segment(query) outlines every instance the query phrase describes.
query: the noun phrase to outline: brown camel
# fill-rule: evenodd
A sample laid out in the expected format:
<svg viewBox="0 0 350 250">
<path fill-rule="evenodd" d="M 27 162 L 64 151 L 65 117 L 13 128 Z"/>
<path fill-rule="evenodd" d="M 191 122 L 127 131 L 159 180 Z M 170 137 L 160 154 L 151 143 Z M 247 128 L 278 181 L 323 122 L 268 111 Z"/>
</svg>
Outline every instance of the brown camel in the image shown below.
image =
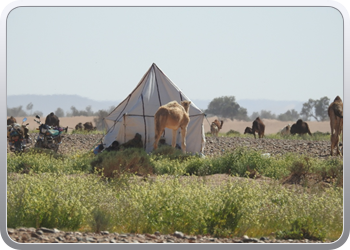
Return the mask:
<svg viewBox="0 0 350 250">
<path fill-rule="evenodd" d="M 155 114 L 154 118 L 155 126 L 155 141 L 153 147 L 155 149 L 157 149 L 159 140 L 165 128 L 173 129 L 172 147 L 176 147 L 176 141 L 177 131 L 180 127 L 181 129 L 182 143 L 181 147 L 183 152 L 186 152 L 186 141 L 187 127 L 190 121 L 189 114 L 189 110 L 191 102 L 189 101 L 182 101 L 180 105 L 177 101 L 172 101 L 160 107 Z"/>
<path fill-rule="evenodd" d="M 339 138 L 341 133 L 342 135 L 343 125 L 343 103 L 340 97 L 338 95 L 330 105 L 328 109 L 328 114 L 330 118 L 331 136 L 331 155 L 333 155 L 333 150 L 335 146 L 337 149 L 337 155 L 341 155 L 342 157 L 342 154 L 339 149 Z M 342 136 L 342 141 L 343 139 L 343 134 Z"/>
<path fill-rule="evenodd" d="M 75 130 L 79 130 L 82 131 L 83 129 L 83 125 L 80 121 L 75 127 Z"/>
<path fill-rule="evenodd" d="M 256 138 L 255 131 L 256 133 L 257 131 L 259 138 L 263 138 L 264 136 L 265 126 L 261 119 L 258 117 L 253 121 L 252 128 L 252 132 L 254 136 L 254 138 Z"/>
<path fill-rule="evenodd" d="M 211 134 L 217 137 L 220 130 L 222 129 L 223 122 L 222 119 L 220 123 L 216 118 L 214 122 L 212 122 L 211 127 Z"/>
</svg>

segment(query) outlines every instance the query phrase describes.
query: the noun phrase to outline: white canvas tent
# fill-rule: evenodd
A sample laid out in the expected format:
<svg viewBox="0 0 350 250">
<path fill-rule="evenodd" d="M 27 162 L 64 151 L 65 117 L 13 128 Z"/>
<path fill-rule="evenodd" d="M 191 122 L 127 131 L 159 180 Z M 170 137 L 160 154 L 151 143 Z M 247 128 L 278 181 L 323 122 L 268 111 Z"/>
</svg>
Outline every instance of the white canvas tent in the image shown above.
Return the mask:
<svg viewBox="0 0 350 250">
<path fill-rule="evenodd" d="M 115 139 L 121 144 L 126 142 L 134 137 L 136 133 L 141 134 L 144 147 L 147 153 L 153 150 L 153 146 L 155 134 L 154 127 L 154 116 L 159 107 L 171 101 L 177 100 L 179 103 L 184 100 L 191 100 L 153 63 L 150 68 L 143 77 L 135 89 L 129 94 L 127 98 L 116 107 L 104 120 L 107 130 L 103 143 L 105 147 L 110 146 Z M 203 122 L 205 114 L 192 102 L 189 110 L 190 120 L 187 132 L 186 141 L 187 147 L 185 151 L 195 153 L 202 153 L 205 145 L 205 139 Z M 167 144 L 171 145 L 172 139 L 172 130 L 166 128 L 164 136 Z M 181 145 L 181 131 L 179 128 L 177 138 L 177 144 Z"/>
</svg>

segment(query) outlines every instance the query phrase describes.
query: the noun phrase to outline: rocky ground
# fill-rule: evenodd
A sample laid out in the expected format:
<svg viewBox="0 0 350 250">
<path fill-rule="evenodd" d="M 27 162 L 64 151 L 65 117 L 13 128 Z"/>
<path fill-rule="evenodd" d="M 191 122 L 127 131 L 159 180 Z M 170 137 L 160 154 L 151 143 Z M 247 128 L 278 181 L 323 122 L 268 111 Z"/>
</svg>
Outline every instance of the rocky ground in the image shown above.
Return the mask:
<svg viewBox="0 0 350 250">
<path fill-rule="evenodd" d="M 282 155 L 288 152 L 293 152 L 301 154 L 307 154 L 313 157 L 322 158 L 326 158 L 330 157 L 330 140 L 324 141 L 313 141 L 289 139 L 269 139 L 265 138 L 261 139 L 234 137 L 206 137 L 206 144 L 204 154 L 207 156 L 219 155 L 239 147 L 243 146 L 256 149 L 272 155 Z M 103 135 L 99 134 L 65 134 L 61 145 L 60 145 L 58 153 L 66 154 L 76 150 L 89 151 L 96 147 L 100 142 Z M 34 145 L 34 139 L 38 135 L 34 133 L 30 135 L 33 140 L 32 144 L 29 144 L 29 148 Z"/>
<path fill-rule="evenodd" d="M 99 233 L 65 232 L 57 229 L 50 229 L 42 227 L 38 229 L 32 228 L 22 228 L 16 229 L 8 228 L 8 233 L 11 239 L 18 243 L 322 243 L 320 241 L 314 241 L 305 239 L 301 240 L 291 240 L 293 239 L 281 240 L 275 239 L 274 236 L 257 238 L 251 238 L 246 235 L 242 237 L 226 238 L 217 238 L 208 236 L 196 235 L 186 235 L 181 232 L 176 231 L 172 234 L 162 235 L 158 232 L 151 234 L 110 233 L 107 231 L 103 231 Z M 323 243 L 329 243 L 332 241 L 324 241 Z"/>
<path fill-rule="evenodd" d="M 99 233 L 66 232 L 55 229 L 39 228 L 41 229 L 29 228 L 22 228 L 14 229 L 8 228 L 8 234 L 15 242 L 26 243 L 315 243 L 320 241 L 302 240 L 278 240 L 272 235 L 258 239 L 245 236 L 241 238 L 216 238 L 209 236 L 196 235 L 196 236 L 185 235 L 180 232 L 174 232 L 174 234 L 162 235 L 157 232 L 153 234 L 148 234 L 110 233 L 106 231 Z M 204 155 L 213 156 L 222 154 L 226 152 L 242 146 L 260 150 L 271 155 L 280 155 L 289 152 L 293 152 L 301 154 L 307 154 L 311 156 L 324 159 L 330 157 L 330 141 L 285 140 L 273 139 L 260 139 L 232 137 L 207 137 Z M 60 145 L 59 152 L 65 154 L 76 150 L 91 151 L 100 141 L 103 135 L 95 134 L 66 134 L 63 143 Z M 31 138 L 35 138 L 37 134 L 31 134 Z"/>
</svg>

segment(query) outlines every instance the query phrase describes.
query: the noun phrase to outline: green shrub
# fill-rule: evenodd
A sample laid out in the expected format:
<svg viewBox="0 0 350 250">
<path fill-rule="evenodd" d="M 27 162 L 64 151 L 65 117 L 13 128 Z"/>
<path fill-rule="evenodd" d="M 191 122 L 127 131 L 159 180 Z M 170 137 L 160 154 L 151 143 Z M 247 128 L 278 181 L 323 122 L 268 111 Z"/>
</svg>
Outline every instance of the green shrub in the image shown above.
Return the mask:
<svg viewBox="0 0 350 250">
<path fill-rule="evenodd" d="M 17 173 L 25 172 L 40 173 L 47 172 L 56 173 L 61 172 L 67 174 L 79 173 L 83 172 L 87 173 L 91 167 L 90 168 L 90 163 L 92 155 L 78 152 L 68 155 L 57 154 L 51 151 L 46 151 L 40 152 L 36 150 L 32 150 L 24 154 L 19 155 L 9 154 L 7 156 L 7 172 L 10 173 L 12 172 Z"/>
<path fill-rule="evenodd" d="M 233 235 L 238 226 L 240 220 L 242 216 L 242 211 L 232 200 L 228 199 L 229 200 L 223 201 L 222 207 L 216 207 L 211 211 L 209 211 L 209 216 L 205 220 L 207 227 L 207 233 L 208 233 L 217 237 L 228 237 Z"/>
<path fill-rule="evenodd" d="M 176 159 L 181 160 L 187 159 L 187 158 L 192 156 L 192 154 L 190 153 L 183 153 L 183 151 L 181 150 L 168 145 L 164 145 L 157 148 L 156 150 L 152 151 L 152 158 L 155 160 L 159 159 L 163 159 L 168 158 L 166 159 L 172 160 Z"/>
<path fill-rule="evenodd" d="M 111 228 L 112 224 L 111 220 L 112 216 L 111 215 L 111 211 L 105 208 L 103 208 L 99 206 L 94 209 L 93 210 L 91 213 L 92 214 L 90 222 L 90 227 L 94 232 L 99 233 L 102 231 L 105 231 Z"/>
<path fill-rule="evenodd" d="M 129 178 L 129 182 L 124 185 L 119 186 L 116 179 L 106 180 L 94 175 L 66 175 L 50 173 L 27 175 L 9 174 L 7 184 L 7 227 L 44 227 L 72 230 L 90 230 L 99 231 L 105 229 L 116 232 L 145 233 L 153 233 L 157 231 L 166 234 L 181 231 L 186 234 L 212 234 L 218 236 L 241 236 L 246 234 L 252 237 L 256 237 L 274 232 L 303 232 L 303 237 L 312 237 L 320 239 L 324 237 L 338 238 L 343 233 L 343 188 L 331 188 L 321 192 L 312 194 L 283 187 L 276 182 L 257 182 L 244 178 L 238 178 L 220 183 L 215 183 L 202 177 L 179 177 L 165 176 L 153 178 L 148 181 L 142 181 L 138 178 Z"/>
<path fill-rule="evenodd" d="M 190 175 L 195 175 L 200 176 L 211 175 L 213 172 L 212 166 L 210 160 L 198 157 L 193 157 L 189 159 L 184 163 L 186 166 L 186 173 Z"/>
</svg>

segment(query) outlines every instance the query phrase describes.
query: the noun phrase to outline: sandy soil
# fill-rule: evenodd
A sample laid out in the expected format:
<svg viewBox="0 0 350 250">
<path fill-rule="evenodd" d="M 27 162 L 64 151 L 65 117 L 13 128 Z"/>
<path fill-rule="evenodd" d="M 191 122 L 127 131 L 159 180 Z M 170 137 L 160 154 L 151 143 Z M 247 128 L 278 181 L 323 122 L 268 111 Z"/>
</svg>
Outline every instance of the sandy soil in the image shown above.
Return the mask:
<svg viewBox="0 0 350 250">
<path fill-rule="evenodd" d="M 228 119 L 224 121 L 224 123 L 221 132 L 225 133 L 232 129 L 241 133 L 244 133 L 245 127 L 252 127 L 252 122 L 247 122 L 234 120 L 232 121 Z M 265 126 L 265 134 L 275 134 L 288 124 L 292 125 L 296 121 L 283 122 L 283 121 L 263 119 Z M 70 131 L 76 127 L 74 126 L 80 122 L 84 123 L 87 122 L 93 122 L 94 117 L 77 116 L 79 117 L 64 117 L 60 118 L 60 123 L 62 127 L 68 126 Z M 324 132 L 330 132 L 330 126 L 329 121 L 322 122 L 310 121 L 309 120 L 308 124 L 312 133 L 317 131 Z M 204 124 L 205 132 L 210 132 L 210 123 L 214 121 L 218 117 L 210 117 L 204 120 Z M 36 128 L 38 124 L 34 120 L 35 117 L 27 117 L 27 122 L 29 122 L 29 128 L 32 130 Z M 23 117 L 15 117 L 17 122 L 21 123 Z M 44 122 L 45 118 L 40 119 Z"/>
<path fill-rule="evenodd" d="M 72 131 L 79 122 L 83 123 L 84 124 L 86 122 L 92 122 L 94 125 L 93 119 L 96 117 L 77 116 L 79 117 L 65 117 L 59 118 L 60 120 L 60 125 L 63 127 L 69 126 L 69 130 L 67 131 Z M 36 129 L 38 126 L 38 125 L 34 120 L 34 119 L 38 120 L 34 117 L 27 116 L 27 121 L 24 123 L 29 123 L 29 129 L 32 130 Z M 15 117 L 18 123 L 22 124 L 21 123 L 24 117 Z M 45 118 L 47 117 L 42 117 L 41 120 L 41 122 L 45 122 Z"/>
</svg>

